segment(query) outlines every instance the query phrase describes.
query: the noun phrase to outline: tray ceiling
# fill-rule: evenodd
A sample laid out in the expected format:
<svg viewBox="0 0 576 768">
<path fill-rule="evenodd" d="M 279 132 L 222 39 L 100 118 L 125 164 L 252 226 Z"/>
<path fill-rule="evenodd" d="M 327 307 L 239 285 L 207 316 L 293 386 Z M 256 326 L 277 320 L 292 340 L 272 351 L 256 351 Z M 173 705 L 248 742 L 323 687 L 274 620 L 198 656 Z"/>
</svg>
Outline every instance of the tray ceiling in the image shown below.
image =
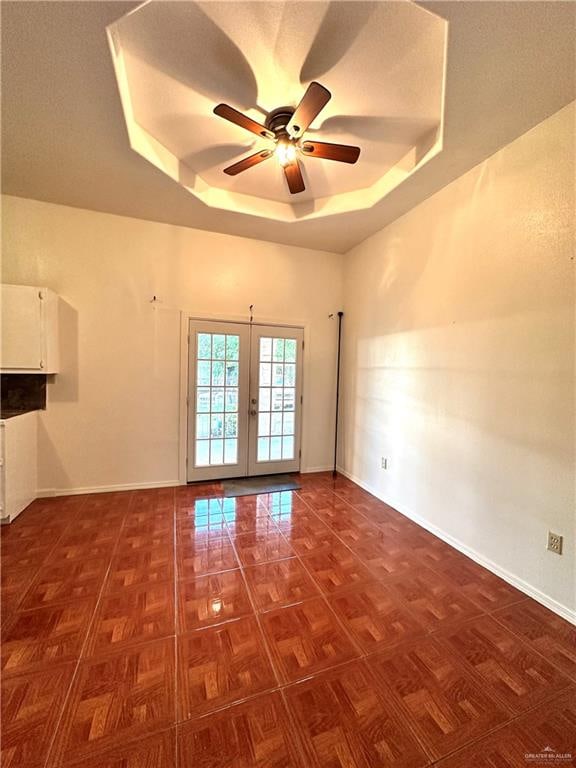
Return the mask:
<svg viewBox="0 0 576 768">
<path fill-rule="evenodd" d="M 294 221 L 371 207 L 440 151 L 447 21 L 407 1 L 385 3 L 327 2 L 174 2 L 151 0 L 108 27 L 114 64 L 132 148 L 209 206 L 285 221 Z M 361 146 L 361 158 L 356 166 L 300 157 L 307 190 L 294 196 L 289 193 L 281 168 L 274 158 L 232 178 L 222 170 L 245 155 L 275 146 L 267 139 L 259 138 L 213 115 L 213 107 L 220 102 L 229 103 L 260 123 L 275 107 L 296 106 L 310 81 L 316 79 L 331 91 L 332 99 L 306 133 L 308 139 Z"/>
<path fill-rule="evenodd" d="M 371 207 L 323 217 L 286 221 L 210 207 L 133 151 L 128 140 L 106 29 L 140 5 L 132 2 L 39 1 L 2 3 L 2 192 L 92 210 L 342 253 L 375 232 L 576 98 L 574 65 L 576 6 L 573 2 L 511 2 L 507 0 L 482 2 L 426 2 L 417 4 L 448 22 L 442 151 Z M 356 40 L 370 24 L 373 3 L 357 2 L 318 6 L 322 21 L 315 30 L 313 50 L 322 50 L 326 63 L 305 51 L 308 38 L 294 35 L 302 44 L 296 67 L 303 69 L 302 80 L 324 80 L 323 67 L 334 68 L 350 47 L 348 7 L 353 6 L 366 22 L 356 33 Z M 255 81 L 248 76 L 248 87 L 221 85 L 222 99 L 241 109 L 250 107 Z M 344 90 L 333 88 L 332 105 L 340 119 L 358 117 L 357 103 L 344 99 Z M 370 138 L 371 121 L 352 129 L 345 120 L 333 132 L 340 140 L 345 130 L 359 139 Z M 258 93 L 258 106 L 265 107 L 275 96 Z M 303 85 L 297 77 L 290 99 L 298 99 Z M 196 72 L 196 91 L 201 91 L 198 77 L 210 77 L 209 69 Z M 285 7 L 293 3 L 262 1 L 261 6 Z M 245 137 L 234 137 L 230 142 L 242 144 Z M 350 173 L 362 166 L 341 167 Z M 401 125 L 387 122 L 389 132 Z M 320 126 L 330 118 L 320 115 Z M 224 26 L 222 31 L 230 38 L 231 31 Z M 375 111 L 376 117 L 393 115 Z"/>
</svg>

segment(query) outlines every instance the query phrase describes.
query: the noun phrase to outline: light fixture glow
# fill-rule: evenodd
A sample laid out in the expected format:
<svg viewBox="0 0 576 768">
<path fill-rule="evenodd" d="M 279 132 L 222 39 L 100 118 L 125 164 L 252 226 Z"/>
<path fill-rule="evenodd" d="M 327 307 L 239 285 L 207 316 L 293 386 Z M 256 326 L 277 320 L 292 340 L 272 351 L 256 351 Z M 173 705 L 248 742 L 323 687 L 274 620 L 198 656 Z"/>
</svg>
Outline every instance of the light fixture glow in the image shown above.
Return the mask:
<svg viewBox="0 0 576 768">
<path fill-rule="evenodd" d="M 283 167 L 293 162 L 296 158 L 296 148 L 294 144 L 285 140 L 280 140 L 275 149 L 275 154 L 279 162 Z"/>
</svg>

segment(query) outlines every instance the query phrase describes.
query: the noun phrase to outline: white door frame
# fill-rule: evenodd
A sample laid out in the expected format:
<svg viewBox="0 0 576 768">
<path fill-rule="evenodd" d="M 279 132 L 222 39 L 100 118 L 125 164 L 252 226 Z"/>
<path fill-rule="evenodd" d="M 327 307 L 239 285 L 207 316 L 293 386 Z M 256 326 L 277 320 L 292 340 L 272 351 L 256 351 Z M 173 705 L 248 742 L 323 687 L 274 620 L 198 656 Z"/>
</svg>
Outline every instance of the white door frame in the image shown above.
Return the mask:
<svg viewBox="0 0 576 768">
<path fill-rule="evenodd" d="M 245 315 L 224 314 L 196 311 L 181 311 L 180 334 L 180 392 L 179 415 L 179 467 L 178 476 L 180 485 L 187 485 L 187 450 L 188 428 L 188 409 L 187 405 L 188 391 L 188 329 L 190 320 L 209 321 L 215 321 L 251 324 Z M 299 318 L 282 318 L 266 316 L 260 317 L 254 320 L 254 324 L 284 327 L 297 327 L 304 330 L 304 345 L 302 387 L 303 399 L 300 416 L 301 444 L 300 472 L 306 472 L 308 467 L 307 432 L 306 425 L 310 423 L 309 417 L 310 399 L 307 390 L 306 370 L 310 370 L 310 322 Z"/>
</svg>

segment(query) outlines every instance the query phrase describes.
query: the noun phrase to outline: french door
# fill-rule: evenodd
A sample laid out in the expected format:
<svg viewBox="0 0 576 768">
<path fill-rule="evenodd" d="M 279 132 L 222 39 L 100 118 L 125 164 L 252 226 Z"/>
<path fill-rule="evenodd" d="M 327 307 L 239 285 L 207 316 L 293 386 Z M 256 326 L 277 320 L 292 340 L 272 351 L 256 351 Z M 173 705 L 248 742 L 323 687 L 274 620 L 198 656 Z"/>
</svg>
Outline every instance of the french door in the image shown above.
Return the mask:
<svg viewBox="0 0 576 768">
<path fill-rule="evenodd" d="M 296 471 L 300 469 L 300 415 L 302 396 L 302 370 L 303 330 L 298 328 L 214 321 L 189 320 L 188 430 L 187 481 L 207 480 Z"/>
</svg>

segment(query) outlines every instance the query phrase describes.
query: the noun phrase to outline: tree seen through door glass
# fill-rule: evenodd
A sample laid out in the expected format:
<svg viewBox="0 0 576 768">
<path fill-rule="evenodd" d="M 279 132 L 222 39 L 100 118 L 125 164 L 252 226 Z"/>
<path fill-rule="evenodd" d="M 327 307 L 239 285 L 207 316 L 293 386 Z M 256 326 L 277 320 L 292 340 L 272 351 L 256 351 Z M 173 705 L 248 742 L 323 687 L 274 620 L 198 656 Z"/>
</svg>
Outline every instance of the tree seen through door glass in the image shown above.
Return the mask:
<svg viewBox="0 0 576 768">
<path fill-rule="evenodd" d="M 198 350 L 197 355 L 198 359 L 209 359 L 212 357 L 211 352 L 211 342 L 212 334 L 200 333 L 197 336 L 197 344 Z"/>
<path fill-rule="evenodd" d="M 235 334 L 221 334 L 197 333 L 196 405 L 196 466 L 204 466 L 236 463 L 238 450 L 238 401 L 240 336 Z"/>
<path fill-rule="evenodd" d="M 286 339 L 282 337 L 261 337 L 259 344 L 259 383 L 257 461 L 262 462 L 294 459 L 294 422 L 296 375 L 296 358 L 297 348 L 295 339 Z"/>
<path fill-rule="evenodd" d="M 226 343 L 226 336 L 221 334 L 214 334 L 212 342 L 212 355 L 213 359 L 220 360 L 225 359 Z"/>
</svg>

